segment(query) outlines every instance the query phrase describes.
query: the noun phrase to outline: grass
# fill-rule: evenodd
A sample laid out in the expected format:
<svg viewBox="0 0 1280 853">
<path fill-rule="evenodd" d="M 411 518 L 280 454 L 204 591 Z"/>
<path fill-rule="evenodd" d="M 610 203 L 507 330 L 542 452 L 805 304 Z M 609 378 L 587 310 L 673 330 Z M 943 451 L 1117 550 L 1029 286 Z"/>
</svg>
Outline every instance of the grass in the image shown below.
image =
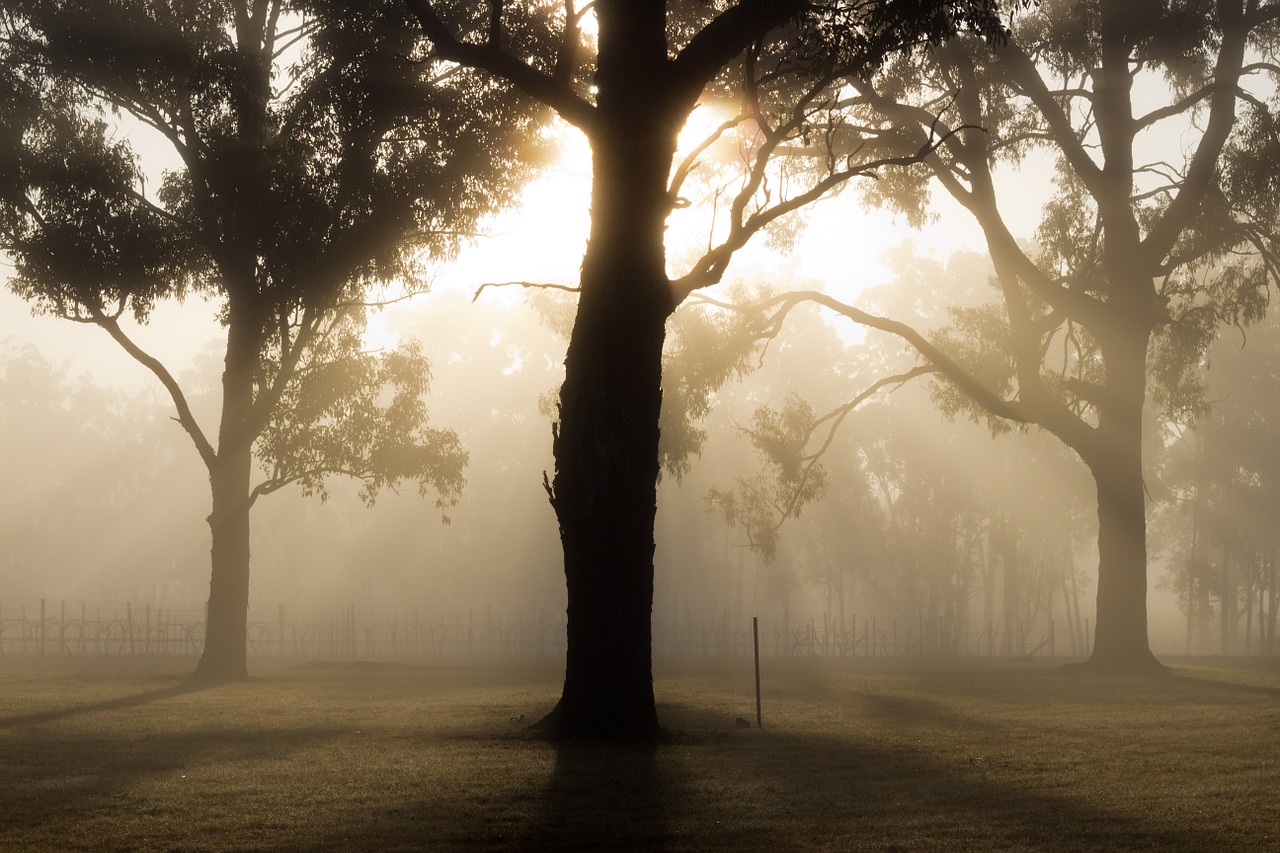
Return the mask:
<svg viewBox="0 0 1280 853">
<path fill-rule="evenodd" d="M 1280 849 L 1280 666 L 1185 663 L 1170 678 L 1136 681 L 1071 672 L 1038 662 L 765 661 L 765 729 L 736 729 L 736 717 L 755 718 L 749 665 L 660 667 L 656 684 L 668 740 L 655 746 L 552 745 L 525 737 L 522 726 L 553 705 L 561 673 L 550 667 L 326 668 L 257 665 L 253 682 L 191 692 L 181 686 L 191 661 L 75 661 L 39 668 L 32 662 L 0 660 L 0 850 L 860 850 L 1231 851 Z"/>
</svg>

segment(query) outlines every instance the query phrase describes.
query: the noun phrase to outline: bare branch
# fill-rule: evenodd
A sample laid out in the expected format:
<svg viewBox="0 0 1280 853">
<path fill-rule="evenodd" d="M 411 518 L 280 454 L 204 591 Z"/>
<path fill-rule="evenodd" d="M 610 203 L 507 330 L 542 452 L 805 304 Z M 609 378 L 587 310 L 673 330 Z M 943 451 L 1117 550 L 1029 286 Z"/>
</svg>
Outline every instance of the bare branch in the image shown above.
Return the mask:
<svg viewBox="0 0 1280 853">
<path fill-rule="evenodd" d="M 524 281 L 508 281 L 506 282 L 489 282 L 481 284 L 472 297 L 472 304 L 476 301 L 484 289 L 491 287 L 517 286 L 528 289 L 553 289 L 576 293 L 580 291 L 580 287 L 553 283 L 540 283 Z"/>
<path fill-rule="evenodd" d="M 217 454 L 194 417 L 183 390 L 171 373 L 158 359 L 141 349 L 120 327 L 116 316 L 111 316 L 94 306 L 86 306 L 90 316 L 85 322 L 92 322 L 104 329 L 131 357 L 152 372 L 167 390 L 176 408 L 178 422 L 189 435 L 206 467 L 212 469 L 217 461 Z"/>
</svg>

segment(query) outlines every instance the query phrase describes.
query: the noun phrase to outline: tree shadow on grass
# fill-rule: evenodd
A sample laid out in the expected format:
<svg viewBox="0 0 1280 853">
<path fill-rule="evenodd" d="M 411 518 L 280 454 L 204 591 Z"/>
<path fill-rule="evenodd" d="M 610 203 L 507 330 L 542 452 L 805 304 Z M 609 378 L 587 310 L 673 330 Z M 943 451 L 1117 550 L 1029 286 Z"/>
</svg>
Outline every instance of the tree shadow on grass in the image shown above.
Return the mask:
<svg viewBox="0 0 1280 853">
<path fill-rule="evenodd" d="M 291 761 L 294 753 L 350 733 L 344 728 L 306 727 L 255 731 L 196 727 L 180 731 L 115 733 L 91 730 L 37 730 L 0 743 L 0 837 L 5 850 L 142 849 L 205 849 L 216 834 L 243 833 L 244 827 L 267 820 L 267 810 L 247 802 L 244 795 L 255 792 L 256 768 Z"/>
<path fill-rule="evenodd" d="M 136 708 L 157 701 L 210 689 L 215 685 L 203 685 L 185 681 L 170 687 L 143 692 L 87 704 L 16 715 L 0 718 L 0 729 L 22 726 L 37 725 L 66 720 L 82 715 Z"/>
<path fill-rule="evenodd" d="M 668 818 L 669 801 L 678 786 L 678 780 L 665 778 L 659 766 L 659 750 L 670 748 L 661 744 L 612 744 L 593 742 L 556 743 L 554 771 L 539 796 L 539 805 L 521 840 L 525 850 L 556 849 L 663 851 L 670 849 L 672 838 Z"/>
<path fill-rule="evenodd" d="M 1280 687 L 1252 684 L 1245 684 L 1237 682 L 1220 680 L 1208 674 L 1175 668 L 1171 674 L 1171 682 L 1187 690 L 1201 693 L 1207 696 L 1218 697 L 1225 695 L 1241 695 L 1276 700 L 1280 700 Z"/>
<path fill-rule="evenodd" d="M 877 709 L 904 723 L 903 736 L 885 742 L 863 737 L 799 734 L 772 727 L 689 736 L 689 743 L 671 748 L 686 751 L 680 762 L 692 768 L 698 784 L 674 801 L 668 821 L 675 836 L 687 842 L 672 849 L 979 850 L 1113 851 L 1143 849 L 1202 851 L 1237 849 L 1228 830 L 1194 825 L 1185 818 L 1195 809 L 1179 796 L 1147 797 L 1139 786 L 1128 803 L 1097 796 L 1098 789 L 1124 790 L 1127 779 L 1099 777 L 1074 786 L 1064 767 L 1092 756 L 964 756 L 936 753 L 907 735 L 916 721 L 931 720 L 954 727 L 967 725 L 959 714 L 940 714 L 934 703 L 896 700 Z M 683 720 L 697 730 L 698 710 L 680 709 Z M 1143 784 L 1141 771 L 1132 769 L 1132 786 Z M 984 720 L 970 720 L 975 731 L 987 728 Z"/>
</svg>

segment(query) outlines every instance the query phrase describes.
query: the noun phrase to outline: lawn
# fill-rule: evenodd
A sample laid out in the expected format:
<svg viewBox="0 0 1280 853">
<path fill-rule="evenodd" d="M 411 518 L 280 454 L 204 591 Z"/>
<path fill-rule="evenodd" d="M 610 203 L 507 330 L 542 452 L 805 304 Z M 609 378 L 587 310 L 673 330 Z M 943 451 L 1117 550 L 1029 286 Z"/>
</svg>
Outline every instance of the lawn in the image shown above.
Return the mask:
<svg viewBox="0 0 1280 853">
<path fill-rule="evenodd" d="M 527 737 L 523 727 L 555 702 L 559 673 L 555 667 L 286 665 L 256 663 L 253 682 L 193 692 L 182 687 L 192 661 L 86 660 L 45 665 L 0 658 L 0 849 L 7 850 L 856 850 L 1280 850 L 1280 665 L 1245 661 L 1174 662 L 1171 677 L 1138 681 L 1092 676 L 1046 663 L 831 660 L 765 661 L 765 729 L 738 729 L 736 718 L 755 719 L 750 667 L 741 662 L 660 667 L 655 681 L 668 738 L 653 746 L 556 745 Z"/>
</svg>

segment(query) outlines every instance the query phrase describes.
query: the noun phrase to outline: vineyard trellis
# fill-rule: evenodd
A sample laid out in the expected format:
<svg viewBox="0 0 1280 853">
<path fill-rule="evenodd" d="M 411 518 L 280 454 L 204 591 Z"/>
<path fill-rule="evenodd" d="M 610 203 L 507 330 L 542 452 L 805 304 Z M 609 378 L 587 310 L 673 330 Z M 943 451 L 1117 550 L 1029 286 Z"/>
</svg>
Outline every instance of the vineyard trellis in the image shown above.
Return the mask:
<svg viewBox="0 0 1280 853">
<path fill-rule="evenodd" d="M 294 618 L 281 603 L 272 608 L 252 608 L 248 626 L 249 654 L 254 657 L 406 659 L 439 658 L 549 659 L 562 657 L 566 645 L 563 617 L 495 613 L 492 607 L 447 618 L 423 617 L 421 607 L 383 614 L 360 612 L 352 603 L 329 615 Z M 203 609 L 164 608 L 130 603 L 108 606 L 42 601 L 0 603 L 0 656 L 63 657 L 104 656 L 198 656 L 205 640 Z M 922 615 L 915 620 L 868 618 L 837 622 L 824 616 L 797 624 L 761 626 L 761 653 L 768 657 L 1043 657 L 1088 655 L 1088 648 L 1058 648 L 1052 620 L 1034 638 L 1019 624 L 1008 643 L 996 624 L 967 635 L 961 644 L 944 644 L 931 634 Z M 751 625 L 733 626 L 727 614 L 713 626 L 654 622 L 654 655 L 659 658 L 706 657 L 748 657 L 751 653 Z"/>
</svg>

